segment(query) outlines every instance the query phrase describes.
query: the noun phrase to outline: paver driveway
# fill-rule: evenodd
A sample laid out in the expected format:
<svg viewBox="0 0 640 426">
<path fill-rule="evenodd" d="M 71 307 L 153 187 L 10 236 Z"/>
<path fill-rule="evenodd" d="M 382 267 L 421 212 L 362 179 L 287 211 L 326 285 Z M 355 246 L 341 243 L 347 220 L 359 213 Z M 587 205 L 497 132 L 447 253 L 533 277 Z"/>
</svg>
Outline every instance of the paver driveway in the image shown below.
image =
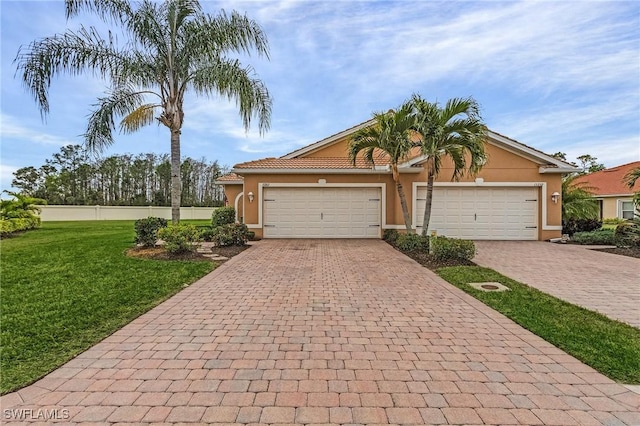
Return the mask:
<svg viewBox="0 0 640 426">
<path fill-rule="evenodd" d="M 474 260 L 477 264 L 489 267 L 507 276 L 559 298 L 598 312 L 640 328 L 640 259 L 594 251 L 581 246 L 553 244 L 547 242 L 531 241 L 477 241 L 476 245 L 478 253 Z"/>
<path fill-rule="evenodd" d="M 484 424 L 639 424 L 640 396 L 608 379 L 450 285 L 381 241 L 354 240 L 312 241 L 274 240 L 261 242 L 40 381 L 18 393 L 3 397 L 3 408 L 68 408 L 71 422 L 167 422 L 294 424 Z"/>
</svg>

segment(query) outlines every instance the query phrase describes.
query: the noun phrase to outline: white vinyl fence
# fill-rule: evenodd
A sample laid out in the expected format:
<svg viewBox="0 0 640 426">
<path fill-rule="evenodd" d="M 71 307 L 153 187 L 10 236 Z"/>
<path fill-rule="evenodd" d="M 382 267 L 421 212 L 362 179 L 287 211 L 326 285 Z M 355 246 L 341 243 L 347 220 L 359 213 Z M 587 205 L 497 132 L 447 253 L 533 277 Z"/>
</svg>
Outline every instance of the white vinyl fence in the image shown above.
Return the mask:
<svg viewBox="0 0 640 426">
<path fill-rule="evenodd" d="M 62 205 L 46 205 L 44 206 L 38 206 L 41 210 L 40 216 L 42 221 L 82 221 L 105 220 L 132 220 L 149 217 L 150 216 L 171 219 L 171 207 L 143 206 L 84 206 Z M 180 214 L 181 219 L 210 219 L 213 211 L 215 207 L 181 207 Z"/>
</svg>

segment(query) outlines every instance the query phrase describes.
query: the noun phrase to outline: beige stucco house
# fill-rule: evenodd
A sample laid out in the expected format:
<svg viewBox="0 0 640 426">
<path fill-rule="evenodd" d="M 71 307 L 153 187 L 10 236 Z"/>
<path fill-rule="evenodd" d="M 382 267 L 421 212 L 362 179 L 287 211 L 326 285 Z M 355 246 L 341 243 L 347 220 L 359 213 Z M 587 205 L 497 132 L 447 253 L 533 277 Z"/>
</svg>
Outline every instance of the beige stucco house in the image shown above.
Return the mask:
<svg viewBox="0 0 640 426">
<path fill-rule="evenodd" d="M 632 219 L 634 215 L 633 193 L 640 191 L 640 180 L 637 180 L 633 188 L 629 188 L 625 182 L 625 176 L 633 169 L 640 167 L 640 161 L 636 161 L 596 172 L 577 178 L 575 182 L 582 185 L 593 193 L 598 202 L 600 211 L 600 219 L 614 218 L 627 219 Z"/>
<path fill-rule="evenodd" d="M 388 166 L 383 161 L 373 166 L 358 158 L 354 166 L 349 160 L 347 148 L 351 135 L 360 129 L 375 124 L 370 120 L 278 158 L 267 158 L 235 165 L 231 173 L 218 180 L 223 186 L 229 205 L 234 206 L 241 221 L 262 238 L 381 238 L 384 229 L 405 229 L 398 195 Z M 446 161 L 435 183 L 430 230 L 449 237 L 500 240 L 544 240 L 561 236 L 561 174 L 577 171 L 573 166 L 495 132 L 489 132 L 486 140 L 487 162 L 478 175 L 451 182 L 453 166 Z M 426 190 L 426 172 L 422 165 L 425 159 L 418 152 L 399 167 L 408 202 L 414 229 L 421 232 Z"/>
</svg>

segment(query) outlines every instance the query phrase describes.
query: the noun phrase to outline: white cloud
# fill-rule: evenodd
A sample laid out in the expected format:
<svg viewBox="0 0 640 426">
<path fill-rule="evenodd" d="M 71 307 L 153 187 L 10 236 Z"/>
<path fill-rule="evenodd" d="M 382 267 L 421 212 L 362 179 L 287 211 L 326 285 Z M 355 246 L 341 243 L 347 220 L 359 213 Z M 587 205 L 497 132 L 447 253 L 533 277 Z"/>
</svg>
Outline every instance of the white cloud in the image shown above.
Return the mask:
<svg viewBox="0 0 640 426">
<path fill-rule="evenodd" d="M 12 174 L 20 168 L 11 165 L 5 164 L 0 164 L 0 188 L 3 190 L 10 190 L 12 181 L 14 177 Z"/>
<path fill-rule="evenodd" d="M 58 147 L 70 144 L 77 144 L 77 141 L 73 141 L 63 137 L 57 136 L 52 134 L 31 129 L 20 122 L 20 120 L 13 116 L 2 113 L 0 113 L 0 136 L 5 144 L 7 139 L 12 139 L 22 141 L 33 142 L 41 145 L 58 146 Z"/>
</svg>

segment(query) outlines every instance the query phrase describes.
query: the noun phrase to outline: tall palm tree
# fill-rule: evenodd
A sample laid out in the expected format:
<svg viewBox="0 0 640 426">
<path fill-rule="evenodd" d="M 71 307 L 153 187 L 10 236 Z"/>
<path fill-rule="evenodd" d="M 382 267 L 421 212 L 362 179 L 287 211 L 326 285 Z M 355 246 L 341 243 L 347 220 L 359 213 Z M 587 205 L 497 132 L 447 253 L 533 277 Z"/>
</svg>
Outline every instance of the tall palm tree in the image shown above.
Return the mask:
<svg viewBox="0 0 640 426">
<path fill-rule="evenodd" d="M 98 99 L 95 109 L 90 115 L 85 136 L 87 149 L 97 152 L 112 144 L 116 118 L 120 118 L 120 131 L 130 133 L 156 121 L 169 128 L 171 137 L 171 202 L 173 223 L 179 222 L 181 193 L 180 170 L 180 139 L 184 118 L 184 97 L 188 90 L 207 97 L 219 95 L 236 101 L 245 129 L 249 128 L 252 118 L 258 118 L 260 133 L 269 129 L 271 109 L 271 98 L 265 85 L 258 79 L 250 66 L 244 66 L 236 59 L 229 57 L 230 53 L 251 53 L 254 49 L 259 56 L 268 57 L 268 44 L 265 34 L 256 22 L 235 12 L 228 15 L 223 11 L 214 16 L 204 13 L 198 0 L 166 0 L 159 2 L 148 0 L 132 3 L 127 0 L 65 0 L 67 19 L 85 11 L 94 13 L 109 25 L 120 24 L 130 39 L 124 46 L 118 46 L 116 38 L 110 33 L 103 37 L 96 28 L 81 26 L 77 32 L 71 30 L 32 42 L 26 49 L 21 48 L 15 60 L 23 82 L 34 97 L 44 115 L 49 111 L 48 91 L 53 75 L 65 73 L 72 75 L 87 72 L 103 77 L 112 84 L 106 96 Z"/>
<path fill-rule="evenodd" d="M 625 182 L 630 190 L 635 186 L 637 180 L 640 179 L 640 167 L 636 167 L 630 171 L 624 176 Z M 634 193 L 633 199 L 634 203 L 640 211 L 640 190 Z"/>
<path fill-rule="evenodd" d="M 411 223 L 405 194 L 398 169 L 398 163 L 406 160 L 412 147 L 411 137 L 413 125 L 413 121 L 411 105 L 406 103 L 397 110 L 386 113 L 374 113 L 373 118 L 377 121 L 374 125 L 359 130 L 352 137 L 348 148 L 350 160 L 355 164 L 357 156 L 362 151 L 365 160 L 374 166 L 377 158 L 389 163 L 400 201 L 407 233 L 412 233 Z"/>
<path fill-rule="evenodd" d="M 425 213 L 423 221 L 422 235 L 426 236 L 430 220 L 433 195 L 433 186 L 435 178 L 440 173 L 442 162 L 447 157 L 452 160 L 454 167 L 452 180 L 458 180 L 466 174 L 474 175 L 480 170 L 486 161 L 484 142 L 487 129 L 480 116 L 478 103 L 473 98 L 454 98 L 449 100 L 443 108 L 437 102 L 431 103 L 414 94 L 410 101 L 414 109 L 415 129 L 420 135 L 420 145 L 422 153 L 426 158 L 425 166 L 427 173 L 427 192 L 425 206 Z"/>
<path fill-rule="evenodd" d="M 564 223 L 569 219 L 594 219 L 598 217 L 599 206 L 593 197 L 592 188 L 583 183 L 574 181 L 582 174 L 569 174 L 562 179 L 562 219 Z"/>
</svg>

